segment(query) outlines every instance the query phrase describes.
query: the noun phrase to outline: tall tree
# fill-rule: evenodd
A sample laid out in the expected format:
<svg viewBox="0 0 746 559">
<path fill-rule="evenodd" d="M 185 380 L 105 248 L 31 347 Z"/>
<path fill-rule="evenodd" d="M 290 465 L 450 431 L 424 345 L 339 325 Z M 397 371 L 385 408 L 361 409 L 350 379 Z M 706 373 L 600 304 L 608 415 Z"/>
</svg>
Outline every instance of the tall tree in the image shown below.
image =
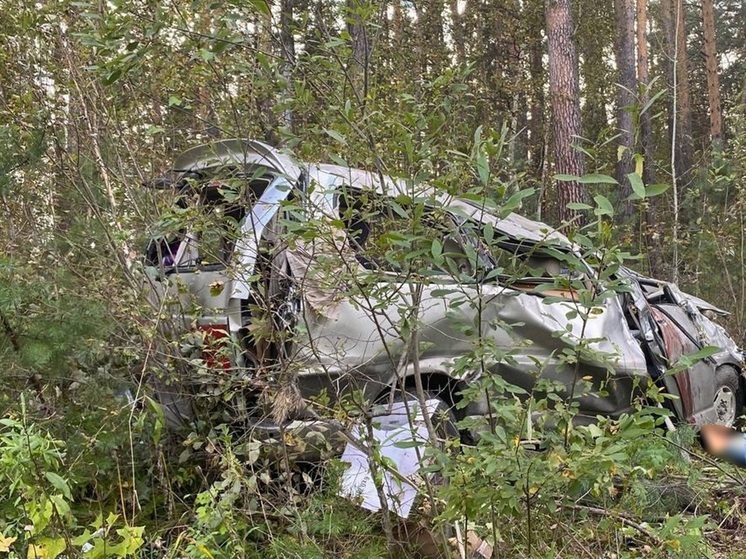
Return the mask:
<svg viewBox="0 0 746 559">
<path fill-rule="evenodd" d="M 558 173 L 579 176 L 584 174 L 584 161 L 582 152 L 576 149 L 573 144 L 581 135 L 581 123 L 579 93 L 578 60 L 573 35 L 573 25 L 570 0 L 545 0 L 546 33 L 547 39 L 549 76 L 549 92 L 552 111 L 551 119 L 555 167 Z M 567 207 L 569 203 L 583 201 L 586 197 L 584 186 L 576 181 L 560 181 L 557 186 L 558 217 L 562 220 L 581 219 L 581 214 Z"/>
<path fill-rule="evenodd" d="M 450 56 L 444 38 L 444 19 L 445 5 L 444 0 L 427 0 L 414 3 L 417 16 L 418 48 L 420 59 L 421 76 L 440 75 L 447 66 Z"/>
<path fill-rule="evenodd" d="M 639 104 L 641 111 L 639 115 L 640 137 L 643 159 L 643 179 L 646 184 L 651 184 L 655 183 L 654 164 L 654 150 L 652 126 L 650 109 L 645 109 L 650 99 L 650 88 L 651 84 L 649 62 L 648 37 L 647 29 L 648 25 L 648 0 L 636 0 L 636 22 L 637 56 L 637 79 L 639 90 Z"/>
<path fill-rule="evenodd" d="M 669 113 L 669 127 L 672 145 L 675 145 L 674 170 L 677 182 L 686 182 L 693 163 L 692 153 L 691 120 L 691 103 L 689 81 L 687 47 L 687 34 L 685 24 L 685 7 L 682 0 L 661 0 L 661 23 L 666 42 L 666 71 L 668 78 L 668 83 L 671 90 L 672 107 Z"/>
<path fill-rule="evenodd" d="M 648 0 L 636 0 L 636 36 L 638 49 L 637 54 L 637 79 L 639 87 L 639 136 L 643 159 L 643 181 L 647 186 L 655 183 L 654 157 L 654 149 L 651 116 L 651 111 L 647 106 L 650 100 L 650 81 L 648 39 Z M 649 273 L 654 277 L 662 277 L 660 246 L 655 239 L 657 224 L 655 216 L 656 212 L 657 198 L 653 197 L 647 201 L 645 216 L 645 237 L 647 245 Z"/>
<path fill-rule="evenodd" d="M 616 36 L 613 0 L 580 0 L 575 3 L 576 13 L 582 14 L 577 23 L 576 41 L 579 57 L 579 70 L 582 77 L 581 94 L 583 100 L 581 116 L 584 136 L 594 143 L 602 143 L 608 133 L 609 117 L 606 108 L 613 105 L 613 96 L 616 92 L 614 85 L 619 81 L 606 53 L 609 48 L 609 38 Z"/>
<path fill-rule="evenodd" d="M 722 112 L 721 108 L 718 58 L 715 35 L 714 0 L 702 0 L 702 16 L 706 65 L 709 110 L 710 132 L 710 138 L 714 147 L 720 147 L 722 136 Z"/>
<path fill-rule="evenodd" d="M 350 78 L 358 98 L 364 101 L 367 96 L 370 75 L 369 66 L 372 43 L 369 20 L 371 16 L 371 4 L 366 0 L 346 0 L 346 8 L 347 28 L 351 44 Z"/>
<path fill-rule="evenodd" d="M 451 19 L 451 32 L 454 45 L 456 60 L 457 64 L 464 65 L 466 61 L 465 46 L 464 41 L 465 41 L 463 25 L 459 5 L 459 0 L 449 0 L 449 8 Z"/>
<path fill-rule="evenodd" d="M 622 214 L 626 217 L 631 216 L 633 209 L 632 203 L 626 200 L 632 192 L 631 186 L 627 175 L 634 170 L 633 154 L 634 150 L 634 137 L 632 113 L 632 106 L 634 102 L 634 92 L 637 87 L 635 67 L 635 0 L 614 0 L 616 30 L 615 45 L 615 56 L 618 73 L 617 94 L 617 123 L 619 138 L 619 149 L 615 172 L 616 178 L 621 186 L 621 194 L 625 201 L 622 207 Z"/>
<path fill-rule="evenodd" d="M 280 37 L 281 59 L 284 60 L 282 73 L 285 81 L 285 93 L 289 99 L 293 94 L 293 73 L 296 55 L 295 50 L 295 42 L 293 32 L 293 16 L 294 0 L 281 0 L 280 11 Z M 294 119 L 292 111 L 287 107 L 283 112 L 283 125 L 290 130 L 293 130 Z"/>
<path fill-rule="evenodd" d="M 530 98 L 529 107 L 530 119 L 528 124 L 529 142 L 529 161 L 530 167 L 537 177 L 541 177 L 544 165 L 546 136 L 544 124 L 545 96 L 544 85 L 546 80 L 543 61 L 544 53 L 544 46 L 541 39 L 545 18 L 543 12 L 542 0 L 529 0 L 524 9 L 524 20 L 526 21 L 527 31 L 529 78 L 529 92 Z"/>
</svg>

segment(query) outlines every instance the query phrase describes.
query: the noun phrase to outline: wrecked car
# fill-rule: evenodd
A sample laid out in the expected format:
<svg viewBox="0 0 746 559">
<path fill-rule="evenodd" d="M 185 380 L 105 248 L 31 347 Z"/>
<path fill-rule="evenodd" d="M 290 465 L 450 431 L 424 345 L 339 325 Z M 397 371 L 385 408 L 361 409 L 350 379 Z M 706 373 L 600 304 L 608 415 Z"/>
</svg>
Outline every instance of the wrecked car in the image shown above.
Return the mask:
<svg viewBox="0 0 746 559">
<path fill-rule="evenodd" d="M 578 307 L 582 291 L 603 292 L 601 277 L 565 236 L 544 224 L 513 214 L 505 215 L 484 200 L 441 193 L 424 185 L 336 165 L 305 163 L 257 141 L 227 140 L 193 148 L 177 158 L 169 175 L 150 184 L 174 192 L 174 209 L 154 233 L 145 257 L 150 298 L 180 354 L 181 367 L 170 360 L 156 386 L 170 424 L 189 423 L 202 393 L 219 399 L 227 421 L 239 421 L 262 436 L 309 433 L 324 422 L 314 410 L 347 397 L 360 406 L 379 401 L 394 388 L 413 386 L 416 373 L 427 391 L 454 409 L 462 391 L 485 374 L 495 375 L 529 393 L 541 378 L 553 380 L 564 397 L 577 401 L 579 418 L 591 421 L 599 415 L 614 417 L 633 411 L 634 399 L 650 381 L 674 396 L 666 403 L 680 422 L 732 424 L 742 410 L 744 382 L 741 355 L 735 343 L 712 318 L 725 313 L 672 284 L 647 278 L 621 266 L 611 278 L 625 287 L 597 300 L 587 313 Z M 489 405 L 483 397 L 455 411 L 459 417 L 485 415 Z M 703 359 L 687 362 L 673 376 L 667 372 L 687 356 L 707 349 Z M 478 343 L 490 348 L 490 356 L 468 360 Z M 420 227 L 414 231 L 411 216 L 415 214 Z M 585 390 L 574 390 L 582 378 Z"/>
</svg>

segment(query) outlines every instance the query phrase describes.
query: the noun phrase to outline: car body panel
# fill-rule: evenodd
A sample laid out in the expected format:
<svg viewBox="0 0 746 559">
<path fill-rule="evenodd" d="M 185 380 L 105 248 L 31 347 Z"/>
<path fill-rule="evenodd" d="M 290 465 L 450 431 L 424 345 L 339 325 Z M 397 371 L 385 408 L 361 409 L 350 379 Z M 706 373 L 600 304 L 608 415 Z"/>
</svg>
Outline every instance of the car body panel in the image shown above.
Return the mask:
<svg viewBox="0 0 746 559">
<path fill-rule="evenodd" d="M 581 417 L 615 416 L 632 411 L 635 399 L 651 380 L 678 398 L 671 405 L 679 420 L 700 423 L 713 418 L 714 370 L 725 363 L 741 370 L 740 351 L 724 330 L 703 314 L 724 312 L 668 283 L 650 279 L 623 268 L 618 274 L 629 284 L 629 292 L 606 298 L 583 321 L 573 288 L 536 289 L 551 278 L 471 280 L 436 273 L 420 284 L 393 272 L 370 271 L 353 250 L 349 231 L 339 229 L 341 191 L 372 192 L 384 197 L 421 197 L 443 209 L 457 230 L 463 222 L 492 227 L 505 249 L 523 257 L 535 250 L 577 255 L 577 249 L 565 236 L 547 225 L 513 214 L 502 216 L 494 205 L 457 198 L 408 181 L 334 165 L 304 164 L 257 141 L 230 140 L 192 149 L 177 159 L 173 169 L 183 175 L 174 188 L 195 188 L 184 177 L 206 176 L 220 166 L 236 166 L 246 175 L 263 171 L 270 182 L 246 209 L 230 262 L 220 266 L 199 265 L 199 234 L 184 232 L 173 263 L 149 273 L 149 292 L 153 304 L 169 317 L 173 336 L 197 327 L 225 326 L 236 343 L 233 365 L 247 378 L 275 375 L 278 366 L 256 366 L 257 359 L 247 357 L 246 341 L 253 331 L 251 305 L 282 298 L 279 328 L 293 330 L 292 343 L 282 361 L 290 380 L 306 399 L 325 393 L 337 399 L 360 389 L 367 401 L 373 401 L 402 378 L 419 373 L 444 375 L 461 388 L 487 374 L 495 374 L 530 393 L 539 377 L 551 378 L 565 387 L 561 394 L 578 402 Z M 313 239 L 282 240 L 284 209 L 291 199 L 307 217 L 318 220 L 322 228 Z M 507 357 L 461 374 L 456 363 L 484 339 Z M 666 372 L 682 357 L 710 345 L 720 348 L 717 354 L 671 377 Z M 417 309 L 418 359 L 409 356 L 408 337 L 402 331 L 403 309 Z M 466 415 L 486 413 L 486 400 L 470 403 Z M 451 242 L 465 251 L 469 235 L 454 231 Z M 272 409 L 253 410 L 263 425 Z M 567 363 L 567 352 L 580 355 L 576 366 Z M 581 381 L 591 383 L 591 391 L 575 392 Z"/>
</svg>

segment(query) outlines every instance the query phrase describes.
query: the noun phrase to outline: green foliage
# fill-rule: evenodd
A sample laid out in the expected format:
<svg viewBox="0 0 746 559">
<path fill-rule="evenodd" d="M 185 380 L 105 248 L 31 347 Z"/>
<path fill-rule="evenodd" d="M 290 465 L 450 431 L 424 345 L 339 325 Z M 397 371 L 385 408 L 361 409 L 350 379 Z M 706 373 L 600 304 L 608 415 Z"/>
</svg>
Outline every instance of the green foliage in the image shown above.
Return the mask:
<svg viewBox="0 0 746 559">
<path fill-rule="evenodd" d="M 169 195 L 144 192 L 138 183 L 165 168 L 173 153 L 213 135 L 261 138 L 291 146 L 300 158 L 364 167 L 486 203 L 497 214 L 551 209 L 552 194 L 542 183 L 552 167 L 542 147 L 547 131 L 525 129 L 545 119 L 543 69 L 526 68 L 535 47 L 541 67 L 542 5 L 536 2 L 513 3 L 465 2 L 463 13 L 445 17 L 442 3 L 401 3 L 405 14 L 380 21 L 375 2 L 320 2 L 282 22 L 267 2 L 118 2 L 2 3 L 0 142 L 0 195 L 7 215 L 0 227 L 0 365 L 3 371 L 0 400 L 0 478 L 8 489 L 0 495 L 0 557 L 43 557 L 377 557 L 392 555 L 385 514 L 370 514 L 336 495 L 342 465 L 332 460 L 314 470 L 273 455 L 240 428 L 249 383 L 241 371 L 218 371 L 204 357 L 204 336 L 164 336 L 167 310 L 144 305 L 137 262 L 146 230 Z M 458 521 L 496 545 L 503 556 L 585 556 L 611 552 L 626 557 L 708 555 L 713 525 L 744 520 L 727 470 L 703 470 L 703 461 L 683 462 L 679 448 L 692 446 L 662 429 L 661 395 L 643 386 L 635 413 L 576 426 L 577 398 L 603 392 L 576 369 L 580 359 L 594 356 L 611 368 L 608 355 L 598 355 L 589 339 L 560 354 L 562 366 L 576 377 L 570 394 L 540 376 L 543 364 L 536 360 L 537 387 L 528 393 L 488 371 L 513 357 L 481 337 L 475 324 L 460 325 L 473 347 L 457 363 L 459 374 L 482 377 L 463 392 L 463 404 L 490 391 L 488 420 L 461 423 L 484 431 L 474 444 L 427 448 L 435 470 L 451 479 L 424 508 L 422 524 L 448 527 Z M 601 302 L 624 289 L 613 274 L 648 233 L 668 264 L 672 191 L 662 184 L 643 184 L 641 167 L 629 176 L 634 211 L 654 210 L 654 231 L 632 231 L 610 225 L 622 204 L 611 171 L 619 156 L 606 110 L 617 83 L 605 55 L 611 47 L 611 3 L 574 2 L 583 65 L 586 132 L 582 145 L 593 172 L 582 177 L 556 176 L 587 185 L 593 202 L 570 208 L 588 214 L 590 225 L 571 236 L 589 262 L 599 266 L 599 291 L 572 277 L 543 287 L 575 290 L 578 299 L 567 315 L 587 321 Z M 735 311 L 729 325 L 744 333 L 743 207 L 746 155 L 740 110 L 733 110 L 732 133 L 725 151 L 706 154 L 707 166 L 683 191 L 682 280 L 699 294 Z M 397 200 L 397 228 L 378 238 L 381 259 L 428 286 L 434 268 L 459 279 L 457 263 L 425 216 L 423 200 Z M 146 378 L 157 374 L 174 381 L 175 390 L 194 380 L 197 418 L 187 439 L 164 434 L 166 416 L 147 396 Z M 344 278 L 347 295 L 376 314 L 397 297 L 370 275 Z M 355 392 L 338 399 L 327 393 L 313 403 L 313 412 L 345 422 L 364 416 L 368 402 Z M 397 344 L 410 343 L 419 333 L 417 301 L 400 302 L 390 331 Z M 288 203 L 289 242 L 333 238 L 334 231 L 313 220 L 302 221 Z M 172 234 L 192 219 L 207 234 L 217 225 L 203 216 L 174 211 L 158 224 Z M 657 486 L 673 480 L 698 493 L 687 502 L 663 502 Z M 503 261 L 484 281 L 533 273 L 514 261 Z M 726 73 L 731 102 L 740 97 L 742 62 L 736 59 Z M 368 58 L 355 61 L 355 25 L 374 40 Z M 282 342 L 268 312 L 255 324 L 260 340 Z M 659 93 L 641 111 L 659 112 L 667 96 Z M 655 168 L 665 170 L 668 156 L 661 140 Z M 338 273 L 335 262 L 319 260 L 321 273 Z M 538 451 L 517 443 L 525 437 L 542 441 Z M 282 448 L 295 451 L 311 442 L 288 440 Z M 228 345 L 215 350 L 214 358 L 242 350 Z M 465 295 L 449 312 L 476 303 Z M 281 35 L 287 32 L 296 43 L 289 53 Z M 663 120 L 656 115 L 658 138 L 665 138 Z M 720 24 L 728 27 L 743 19 L 733 14 Z M 563 255 L 563 264 L 577 268 L 578 260 Z M 729 44 L 739 37 L 736 31 L 723 35 Z M 211 296 L 220 296 L 222 285 L 211 285 Z M 495 246 L 494 230 L 481 232 Z"/>
<path fill-rule="evenodd" d="M 0 259 L 0 312 L 3 318 L 3 331 L 0 337 L 0 361 L 12 375 L 26 374 L 30 375 L 44 373 L 58 378 L 68 375 L 77 367 L 85 366 L 97 352 L 99 343 L 105 338 L 108 319 L 103 304 L 80 289 L 76 278 L 63 269 L 49 270 L 43 267 L 10 259 Z"/>
<path fill-rule="evenodd" d="M 65 464 L 69 458 L 64 441 L 56 439 L 33 424 L 28 424 L 25 412 L 25 401 L 22 396 L 22 415 L 18 418 L 7 416 L 0 419 L 0 477 L 6 489 L 0 499 L 0 551 L 8 553 L 10 558 L 31 557 L 54 559 L 65 553 L 87 558 L 115 557 L 120 558 L 133 557 L 143 544 L 143 527 L 131 526 L 116 514 L 110 512 L 105 521 L 100 514 L 88 527 L 79 525 L 73 494 L 75 488 Z"/>
</svg>

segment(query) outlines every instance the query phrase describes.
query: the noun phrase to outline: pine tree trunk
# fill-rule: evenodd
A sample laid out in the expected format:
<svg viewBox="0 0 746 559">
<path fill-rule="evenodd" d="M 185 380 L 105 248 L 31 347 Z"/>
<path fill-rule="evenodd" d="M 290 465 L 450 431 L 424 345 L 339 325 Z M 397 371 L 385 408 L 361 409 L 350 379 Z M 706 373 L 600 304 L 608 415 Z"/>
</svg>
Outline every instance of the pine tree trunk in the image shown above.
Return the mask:
<svg viewBox="0 0 746 559">
<path fill-rule="evenodd" d="M 718 67 L 718 60 L 715 36 L 715 29 L 713 0 L 702 0 L 702 16 L 704 35 L 704 46 L 705 50 L 710 124 L 710 137 L 714 148 L 719 148 L 722 140 L 722 113 L 720 99 L 720 89 Z"/>
<path fill-rule="evenodd" d="M 466 64 L 466 60 L 464 36 L 462 19 L 459 13 L 459 0 L 450 0 L 450 10 L 453 42 L 455 47 L 456 61 L 458 65 L 462 66 Z"/>
<path fill-rule="evenodd" d="M 546 31 L 548 52 L 549 80 L 549 92 L 552 111 L 551 123 L 552 127 L 555 167 L 556 173 L 580 176 L 584 174 L 584 164 L 582 152 L 574 148 L 573 144 L 581 135 L 581 124 L 579 98 L 578 60 L 573 35 L 573 26 L 570 0 L 545 0 Z M 570 181 L 559 181 L 557 187 L 558 217 L 562 220 L 575 220 L 579 224 L 583 215 L 567 207 L 570 202 L 583 202 L 586 197 L 585 189 L 581 183 Z"/>
<path fill-rule="evenodd" d="M 637 54 L 637 72 L 640 95 L 639 102 L 640 108 L 644 109 L 650 99 L 650 80 L 647 26 L 648 22 L 648 0 L 636 0 L 637 10 L 636 32 L 638 49 Z M 656 217 L 657 203 L 657 198 L 653 197 L 646 201 L 645 222 L 644 232 L 647 249 L 649 273 L 653 277 L 663 277 L 660 250 L 660 244 L 656 239 L 659 227 Z M 639 116 L 640 134 L 640 141 L 643 158 L 643 182 L 647 185 L 655 184 L 654 149 L 651 119 L 652 108 L 642 111 Z"/>
<path fill-rule="evenodd" d="M 620 149 L 615 171 L 616 178 L 621 188 L 621 195 L 624 200 L 622 207 L 622 216 L 628 218 L 633 214 L 633 204 L 626 199 L 633 193 L 627 174 L 634 172 L 633 154 L 635 150 L 632 111 L 634 100 L 633 93 L 637 87 L 635 67 L 635 9 L 634 0 L 614 0 L 616 29 L 615 48 L 615 55 L 618 74 L 617 97 L 617 124 L 619 137 Z"/>
<path fill-rule="evenodd" d="M 675 96 L 676 104 L 676 111 L 671 107 L 669 111 L 669 130 L 671 141 L 675 146 L 676 157 L 674 169 L 678 184 L 686 184 L 692 165 L 691 108 L 689 86 L 688 63 L 686 49 L 686 33 L 684 17 L 684 6 L 681 0 L 661 0 L 661 23 L 666 43 L 666 53 L 664 57 L 665 62 L 668 85 L 672 92 L 671 99 Z"/>
<path fill-rule="evenodd" d="M 527 4 L 524 13 L 529 29 L 527 34 L 528 38 L 528 44 L 530 92 L 530 99 L 529 106 L 530 120 L 528 124 L 529 140 L 529 165 L 537 177 L 541 177 L 543 167 L 545 138 L 544 117 L 545 98 L 544 91 L 545 78 L 544 74 L 543 57 L 544 51 L 541 39 L 544 19 L 542 7 L 537 0 L 530 0 Z"/>
<path fill-rule="evenodd" d="M 688 183 L 693 164 L 692 120 L 691 99 L 689 83 L 689 70 L 687 50 L 687 32 L 685 22 L 685 5 L 683 0 L 676 0 L 675 10 L 676 22 L 676 43 L 677 53 L 676 57 L 677 67 L 677 86 L 679 97 L 678 117 L 679 145 L 680 153 L 678 159 L 680 165 L 678 174 L 684 186 Z"/>
<path fill-rule="evenodd" d="M 449 64 L 449 55 L 444 36 L 444 28 L 443 15 L 445 8 L 443 0 L 423 0 L 415 3 L 417 16 L 418 39 L 420 46 L 420 66 L 422 76 L 438 76 Z"/>
<path fill-rule="evenodd" d="M 266 91 L 258 90 L 256 100 L 258 119 L 258 123 L 262 130 L 262 134 L 264 141 L 273 146 L 277 145 L 280 141 L 278 133 L 279 123 L 276 115 L 273 109 L 275 101 L 274 95 L 270 94 Z M 253 22 L 257 30 L 254 36 L 254 47 L 260 52 L 266 55 L 270 55 L 273 51 L 273 30 L 272 14 L 263 12 L 256 10 L 256 18 Z"/>
<path fill-rule="evenodd" d="M 363 102 L 367 98 L 369 83 L 369 63 L 371 48 L 371 38 L 367 19 L 370 9 L 367 0 L 346 0 L 347 12 L 347 26 L 351 44 L 351 61 L 349 73 L 357 98 Z"/>
<path fill-rule="evenodd" d="M 639 104 L 642 110 L 650 100 L 650 76 L 647 26 L 648 22 L 648 0 L 636 0 L 637 6 L 637 12 L 636 31 L 638 48 L 637 53 L 637 79 L 640 93 Z M 655 183 L 654 162 L 654 148 L 652 130 L 651 114 L 652 108 L 640 113 L 640 138 L 644 163 L 643 170 L 643 180 L 647 185 Z"/>
<path fill-rule="evenodd" d="M 674 128 L 674 123 L 673 102 L 675 93 L 673 89 L 674 81 L 675 37 L 675 30 L 673 21 L 671 0 L 660 0 L 660 24 L 664 39 L 665 46 L 663 56 L 661 57 L 667 85 L 671 94 L 666 97 L 668 101 L 667 124 L 669 140 L 669 145 L 673 144 L 676 140 L 676 134 Z"/>
<path fill-rule="evenodd" d="M 294 0 L 281 0 L 280 23 L 280 36 L 281 58 L 284 59 L 282 73 L 286 83 L 285 93 L 288 98 L 293 94 L 293 71 L 295 63 L 295 46 L 293 32 L 293 12 Z M 294 127 L 294 116 L 291 109 L 287 108 L 283 113 L 282 118 L 284 126 L 292 131 Z"/>
</svg>

